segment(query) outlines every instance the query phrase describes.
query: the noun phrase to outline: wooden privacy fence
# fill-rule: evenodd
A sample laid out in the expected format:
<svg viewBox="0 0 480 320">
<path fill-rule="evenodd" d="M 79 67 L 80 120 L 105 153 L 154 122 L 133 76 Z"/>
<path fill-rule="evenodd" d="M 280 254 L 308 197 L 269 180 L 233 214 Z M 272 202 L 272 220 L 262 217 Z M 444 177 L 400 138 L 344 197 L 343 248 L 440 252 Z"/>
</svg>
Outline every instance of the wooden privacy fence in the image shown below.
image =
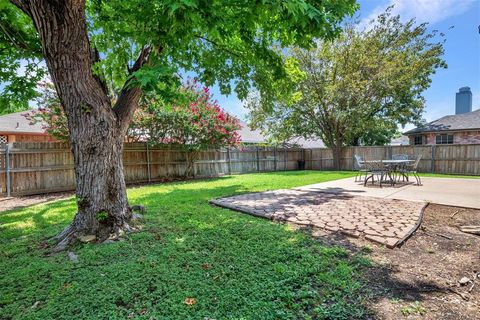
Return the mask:
<svg viewBox="0 0 480 320">
<path fill-rule="evenodd" d="M 407 154 L 413 159 L 419 155 L 423 155 L 419 164 L 419 172 L 432 173 L 457 174 L 472 175 L 480 175 L 480 144 L 459 144 L 455 145 L 422 145 L 412 146 L 408 145 L 402 146 L 373 146 L 351 147 L 343 147 L 340 162 L 341 170 L 350 170 L 355 169 L 355 164 L 354 155 L 357 154 L 361 156 L 366 160 L 391 159 L 392 155 L 397 154 Z M 315 170 L 333 170 L 333 158 L 331 149 L 322 148 L 306 150 L 306 158 L 307 168 Z"/>
<path fill-rule="evenodd" d="M 11 143 L 0 148 L 0 196 L 19 195 L 27 195 L 62 191 L 75 190 L 75 178 L 73 158 L 68 145 L 56 142 L 47 142 L 43 143 Z M 212 150 L 200 152 L 198 157 L 193 166 L 193 176 L 197 178 L 219 176 L 229 174 L 275 171 L 296 170 L 298 166 L 297 160 L 302 160 L 304 155 L 304 149 L 290 149 L 267 147 L 248 147 L 239 149 Z M 143 143 L 125 144 L 123 157 L 124 163 L 124 171 L 126 182 L 130 184 L 180 178 L 184 176 L 187 164 L 187 152 L 181 149 L 167 148 L 153 148 Z"/>
<path fill-rule="evenodd" d="M 76 187 L 72 156 L 68 145 L 56 142 L 31 143 L 14 143 L 0 148 L 0 195 L 25 195 L 72 190 Z M 275 171 L 298 170 L 298 161 L 305 161 L 305 168 L 313 170 L 333 170 L 332 151 L 326 148 L 310 149 L 300 149 L 265 147 L 247 147 L 240 149 L 211 150 L 201 152 L 193 167 L 193 174 L 196 178 L 245 173 Z M 393 154 L 407 154 L 411 156 L 422 155 L 419 167 L 419 172 L 431 172 L 453 174 L 480 175 L 480 144 L 468 145 L 401 146 L 357 147 L 343 147 L 341 158 L 341 170 L 354 170 L 354 155 L 358 154 L 367 159 L 390 159 Z M 184 177 L 188 155 L 183 150 L 170 148 L 149 148 L 147 144 L 126 144 L 123 156 L 126 183 L 152 182 Z"/>
</svg>

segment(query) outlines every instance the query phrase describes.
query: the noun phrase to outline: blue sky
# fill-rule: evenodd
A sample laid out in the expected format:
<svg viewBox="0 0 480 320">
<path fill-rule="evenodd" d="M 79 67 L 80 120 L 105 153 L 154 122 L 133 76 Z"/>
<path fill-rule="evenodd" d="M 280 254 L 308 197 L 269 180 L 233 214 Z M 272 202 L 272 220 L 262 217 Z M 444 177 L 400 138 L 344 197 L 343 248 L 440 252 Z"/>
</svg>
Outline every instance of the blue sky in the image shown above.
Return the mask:
<svg viewBox="0 0 480 320">
<path fill-rule="evenodd" d="M 447 62 L 449 69 L 441 69 L 433 76 L 431 86 L 424 94 L 426 101 L 426 107 L 424 118 L 429 121 L 454 113 L 455 105 L 455 94 L 461 86 L 469 86 L 473 93 L 473 109 L 480 109 L 480 36 L 478 28 L 480 24 L 480 0 L 359 0 L 360 9 L 357 13 L 361 19 L 367 21 L 379 14 L 390 4 L 395 4 L 394 12 L 399 13 L 403 21 L 415 17 L 418 22 L 428 22 L 431 29 L 436 29 L 446 34 L 445 53 L 444 58 Z M 247 112 L 240 101 L 233 94 L 227 97 L 220 94 L 217 88 L 213 88 L 214 95 L 224 109 L 236 115 L 243 120 Z M 413 125 L 408 125 L 406 129 L 411 129 Z M 451 26 L 455 27 L 449 30 Z"/>
</svg>

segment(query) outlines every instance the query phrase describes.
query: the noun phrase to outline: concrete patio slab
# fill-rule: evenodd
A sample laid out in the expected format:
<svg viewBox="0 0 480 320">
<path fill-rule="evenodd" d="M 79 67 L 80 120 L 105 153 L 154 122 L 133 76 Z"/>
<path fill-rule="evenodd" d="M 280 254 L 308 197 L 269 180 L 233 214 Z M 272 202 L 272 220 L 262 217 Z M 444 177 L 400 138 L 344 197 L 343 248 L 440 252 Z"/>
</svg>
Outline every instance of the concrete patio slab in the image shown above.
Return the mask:
<svg viewBox="0 0 480 320">
<path fill-rule="evenodd" d="M 411 184 L 398 184 L 393 187 L 385 185 L 381 188 L 377 185 L 372 187 L 369 183 L 365 188 L 362 182 L 355 182 L 353 178 L 349 178 L 299 187 L 294 190 L 324 192 L 331 193 L 373 197 L 389 199 L 395 199 L 412 201 L 429 202 L 439 204 L 480 209 L 480 179 L 449 178 L 423 177 L 421 186 Z"/>
<path fill-rule="evenodd" d="M 390 248 L 397 246 L 412 234 L 420 224 L 425 203 L 363 196 L 359 196 L 338 192 L 324 192 L 290 189 L 246 194 L 212 200 L 210 203 L 223 207 L 273 220 L 291 222 L 296 224 L 313 226 L 331 231 L 338 231 L 350 236 L 357 237 L 361 236 L 369 240 L 385 245 Z"/>
</svg>

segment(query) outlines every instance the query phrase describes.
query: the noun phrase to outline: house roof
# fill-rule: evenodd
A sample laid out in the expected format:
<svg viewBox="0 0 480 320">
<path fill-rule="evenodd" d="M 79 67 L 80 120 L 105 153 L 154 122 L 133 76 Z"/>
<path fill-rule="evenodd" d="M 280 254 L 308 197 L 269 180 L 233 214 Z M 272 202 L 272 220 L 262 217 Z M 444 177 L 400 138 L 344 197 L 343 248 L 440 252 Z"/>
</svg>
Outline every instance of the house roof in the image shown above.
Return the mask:
<svg viewBox="0 0 480 320">
<path fill-rule="evenodd" d="M 261 134 L 260 130 L 251 130 L 247 123 L 240 121 L 241 129 L 236 132 L 241 136 L 241 141 L 245 143 L 265 143 L 267 142 L 265 137 Z"/>
<path fill-rule="evenodd" d="M 43 123 L 39 122 L 33 124 L 23 115 L 29 111 L 24 111 L 0 116 L 0 134 L 46 134 L 43 128 Z M 267 139 L 262 134 L 259 130 L 252 130 L 247 123 L 240 121 L 242 128 L 237 131 L 241 137 L 242 142 L 255 144 L 262 143 L 267 143 Z M 292 140 L 292 143 L 295 143 L 307 148 L 315 148 L 324 147 L 322 140 L 307 140 L 300 138 Z"/>
<path fill-rule="evenodd" d="M 24 115 L 27 111 L 19 112 L 0 116 L 0 133 L 17 134 L 46 134 L 43 128 L 43 124 L 40 122 L 35 123 L 37 124 L 32 124 Z"/>
<path fill-rule="evenodd" d="M 261 143 L 269 143 L 265 137 L 260 130 L 253 130 L 249 127 L 247 123 L 240 121 L 241 129 L 237 131 L 241 137 L 241 141 L 244 143 L 254 143 L 252 144 Z M 324 143 L 320 140 L 313 140 L 301 138 L 294 138 L 289 141 L 290 143 L 299 145 L 304 148 L 320 148 L 325 147 Z"/>
<path fill-rule="evenodd" d="M 471 112 L 455 115 L 451 115 L 445 116 L 437 120 L 431 122 L 425 125 L 408 131 L 403 134 L 409 135 L 419 133 L 432 132 L 451 131 L 474 130 L 480 130 L 480 109 Z"/>
<path fill-rule="evenodd" d="M 403 145 L 409 145 L 409 140 L 408 136 L 402 135 L 401 136 L 396 138 L 392 139 L 388 145 L 394 146 Z"/>
<path fill-rule="evenodd" d="M 322 140 L 318 139 L 305 139 L 301 137 L 297 138 L 294 138 L 289 141 L 289 143 L 295 144 L 307 149 L 316 148 L 325 148 L 325 145 Z"/>
</svg>

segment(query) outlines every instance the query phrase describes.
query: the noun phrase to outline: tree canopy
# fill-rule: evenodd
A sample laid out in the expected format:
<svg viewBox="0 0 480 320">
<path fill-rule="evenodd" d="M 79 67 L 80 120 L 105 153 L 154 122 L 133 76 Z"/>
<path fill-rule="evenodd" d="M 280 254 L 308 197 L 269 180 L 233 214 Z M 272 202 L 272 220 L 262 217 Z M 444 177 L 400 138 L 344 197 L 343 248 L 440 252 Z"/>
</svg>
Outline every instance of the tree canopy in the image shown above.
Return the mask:
<svg viewBox="0 0 480 320">
<path fill-rule="evenodd" d="M 77 205 L 79 210 L 72 223 L 55 238 L 56 250 L 63 250 L 82 234 L 93 234 L 102 239 L 132 229 L 128 223 L 132 216 L 127 197 L 122 158 L 124 138 L 142 95 L 148 92 L 156 92 L 162 99 L 170 100 L 180 83 L 179 77 L 185 72 L 195 72 L 202 83 L 208 86 L 217 82 L 223 94 L 235 91 L 240 98 L 245 98 L 250 88 L 255 87 L 266 100 L 271 99 L 274 84 L 287 75 L 281 55 L 282 48 L 293 46 L 308 48 L 314 45 L 314 38 L 334 38 L 340 31 L 339 25 L 344 17 L 353 13 L 357 7 L 353 0 L 110 0 L 0 0 L 0 83 L 0 95 L 9 99 L 22 80 L 26 94 L 22 99 L 26 105 L 28 98 L 35 95 L 35 77 L 42 78 L 44 61 L 66 116 L 69 136 L 75 167 Z M 97 215 L 108 216 L 101 224 Z M 37 66 L 30 74 L 22 70 L 30 71 L 31 66 Z"/>
<path fill-rule="evenodd" d="M 355 0 L 327 1 L 300 0 L 278 1 L 264 1 L 232 0 L 228 1 L 192 0 L 147 1 L 143 0 L 115 1 L 90 0 L 85 5 L 88 33 L 95 60 L 94 71 L 107 87 L 110 95 L 114 96 L 125 86 L 140 86 L 145 90 L 157 90 L 166 98 L 179 85 L 178 74 L 187 71 L 192 71 L 199 75 L 199 80 L 208 86 L 218 82 L 222 93 L 229 94 L 234 90 L 241 99 L 245 97 L 253 84 L 264 94 L 268 94 L 272 82 L 284 74 L 282 59 L 275 48 L 293 45 L 310 47 L 314 38 L 332 38 L 340 31 L 339 24 L 344 17 L 353 13 L 356 8 Z M 45 74 L 45 66 L 42 62 L 42 49 L 40 39 L 30 18 L 20 10 L 28 11 L 28 6 L 35 5 L 35 1 L 18 0 L 12 2 L 0 0 L 0 83 L 4 84 L 0 89 L 1 106 L 27 107 L 27 101 L 36 96 L 35 85 Z M 142 52 L 148 55 L 148 63 L 140 69 L 134 68 L 135 62 Z"/>
<path fill-rule="evenodd" d="M 36 87 L 37 82 L 41 80 L 46 71 L 40 62 L 42 58 L 41 55 L 41 46 L 30 18 L 6 1 L 0 0 L 0 114 L 10 113 L 27 109 L 29 101 L 37 96 Z"/>
<path fill-rule="evenodd" d="M 284 141 L 294 136 L 302 136 L 306 138 L 321 138 L 328 147 L 337 148 L 346 145 L 356 145 L 360 142 L 367 144 L 379 144 L 388 142 L 397 131 L 398 124 L 404 125 L 409 122 L 420 121 L 424 106 L 423 92 L 430 86 L 431 78 L 438 68 L 447 67 L 443 57 L 443 40 L 435 41 L 436 31 L 429 32 L 426 24 L 416 24 L 414 20 L 402 23 L 399 16 L 392 16 L 390 8 L 384 13 L 380 14 L 370 29 L 363 30 L 356 24 L 347 24 L 338 39 L 319 41 L 318 47 L 313 49 L 293 48 L 284 55 L 290 79 L 276 91 L 287 93 L 273 102 L 254 95 L 248 102 L 252 124 L 270 134 L 273 140 Z"/>
</svg>

